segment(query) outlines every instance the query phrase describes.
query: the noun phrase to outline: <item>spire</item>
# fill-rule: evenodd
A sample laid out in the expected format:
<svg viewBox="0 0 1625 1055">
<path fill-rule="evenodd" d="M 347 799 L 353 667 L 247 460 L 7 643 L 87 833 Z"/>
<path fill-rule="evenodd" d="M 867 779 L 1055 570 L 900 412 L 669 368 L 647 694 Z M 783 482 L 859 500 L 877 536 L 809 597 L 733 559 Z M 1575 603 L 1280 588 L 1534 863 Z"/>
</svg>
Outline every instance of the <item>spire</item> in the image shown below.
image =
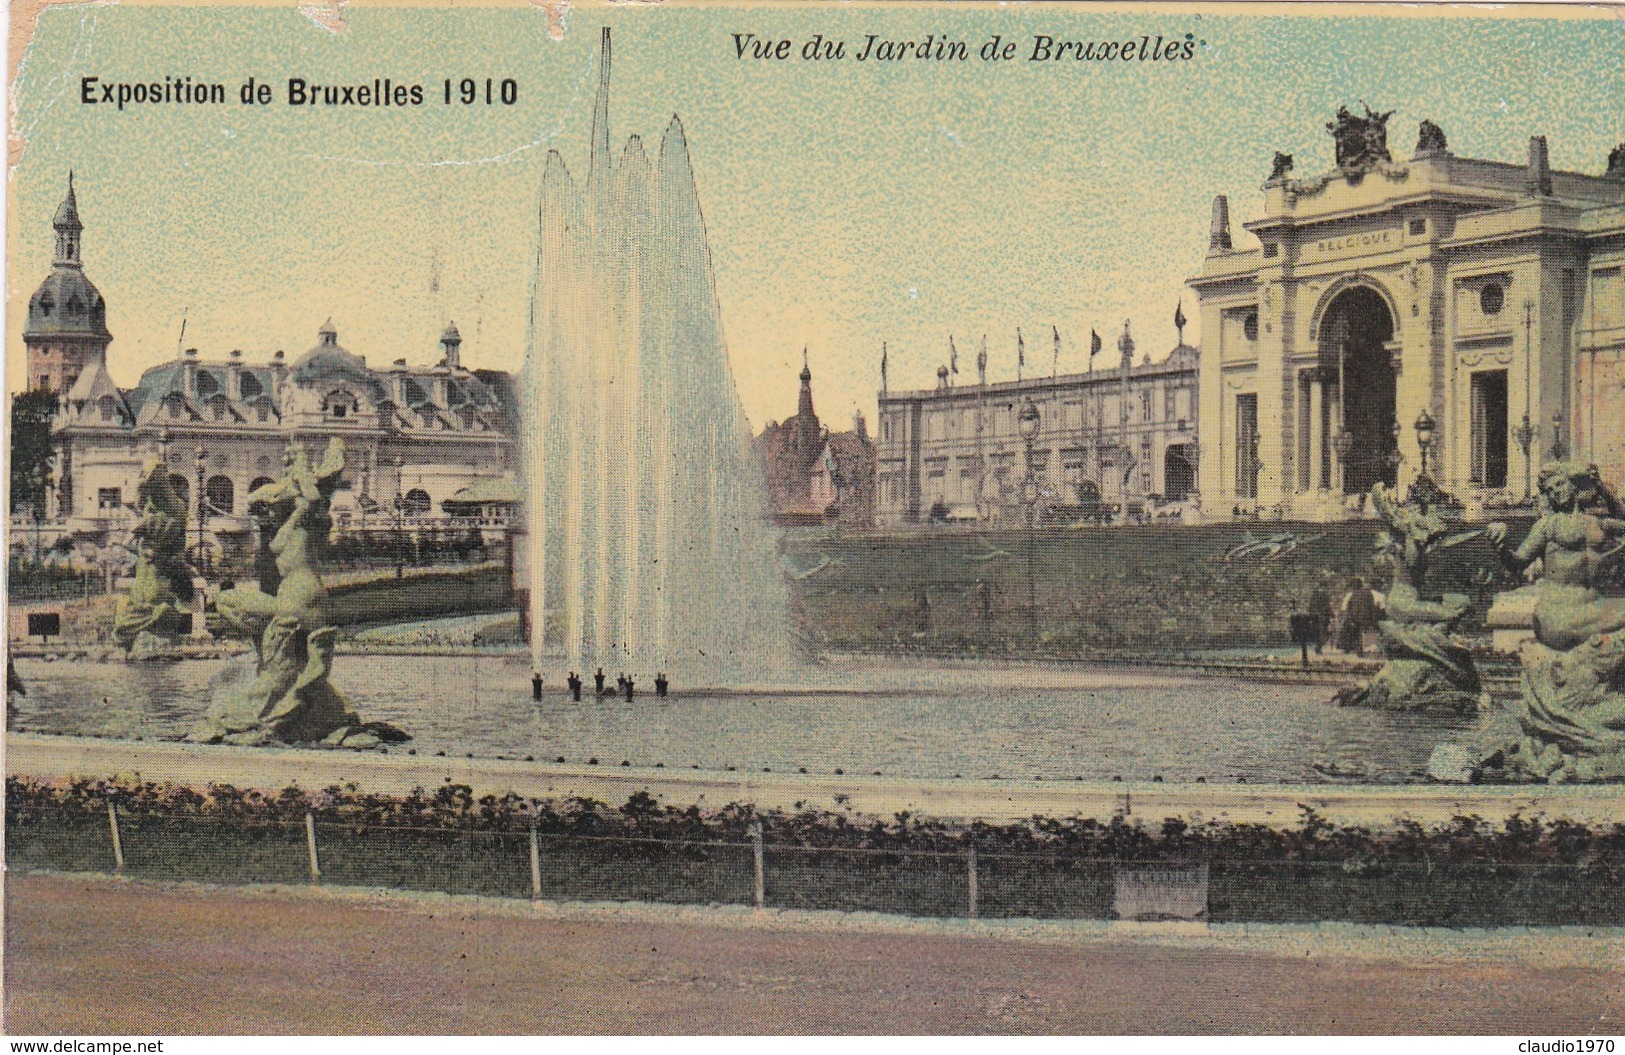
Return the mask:
<svg viewBox="0 0 1625 1055">
<path fill-rule="evenodd" d="M 1213 199 L 1210 229 L 1210 242 L 1209 253 L 1233 250 L 1228 207 L 1228 201 L 1226 195 L 1218 195 Z"/>
<path fill-rule="evenodd" d="M 80 250 L 80 240 L 83 227 L 78 213 L 73 173 L 70 169 L 67 193 L 53 218 L 53 226 L 56 232 L 56 247 L 54 263 L 76 266 L 81 265 Z"/>
<path fill-rule="evenodd" d="M 804 346 L 803 354 L 804 362 L 803 368 L 799 375 L 801 383 L 798 410 L 802 425 L 806 427 L 814 417 L 814 412 L 811 388 L 811 375 L 807 350 Z"/>
<path fill-rule="evenodd" d="M 604 27 L 601 33 L 600 77 L 594 109 L 592 143 L 589 174 L 601 171 L 607 174 L 610 163 L 609 96 L 611 65 L 611 47 L 610 28 Z"/>
</svg>

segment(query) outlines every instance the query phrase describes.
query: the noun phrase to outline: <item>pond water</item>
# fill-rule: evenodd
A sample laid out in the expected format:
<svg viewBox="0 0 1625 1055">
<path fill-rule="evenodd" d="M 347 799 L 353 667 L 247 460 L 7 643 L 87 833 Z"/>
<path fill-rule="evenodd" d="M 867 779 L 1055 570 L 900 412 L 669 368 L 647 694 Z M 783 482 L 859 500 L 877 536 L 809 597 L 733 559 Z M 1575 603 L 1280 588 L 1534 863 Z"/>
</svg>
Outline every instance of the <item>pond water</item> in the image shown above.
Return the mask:
<svg viewBox="0 0 1625 1055">
<path fill-rule="evenodd" d="M 413 734 L 417 753 L 524 758 L 679 768 L 861 775 L 1067 780 L 1142 780 L 1277 783 L 1420 781 L 1435 746 L 1466 736 L 1478 721 L 1335 707 L 1330 686 L 1265 683 L 1095 667 L 1000 666 L 870 660 L 813 668 L 796 676 L 796 685 L 703 690 L 677 685 L 666 699 L 656 698 L 651 680 L 638 679 L 634 701 L 587 696 L 577 704 L 563 688 L 563 671 L 548 674 L 544 701 L 531 701 L 529 664 L 522 657 L 340 655 L 331 680 L 366 719 L 390 721 Z M 232 660 L 126 663 L 18 658 L 15 664 L 28 693 L 16 699 L 11 729 L 33 732 L 152 739 L 178 739 L 206 712 L 211 684 Z"/>
</svg>

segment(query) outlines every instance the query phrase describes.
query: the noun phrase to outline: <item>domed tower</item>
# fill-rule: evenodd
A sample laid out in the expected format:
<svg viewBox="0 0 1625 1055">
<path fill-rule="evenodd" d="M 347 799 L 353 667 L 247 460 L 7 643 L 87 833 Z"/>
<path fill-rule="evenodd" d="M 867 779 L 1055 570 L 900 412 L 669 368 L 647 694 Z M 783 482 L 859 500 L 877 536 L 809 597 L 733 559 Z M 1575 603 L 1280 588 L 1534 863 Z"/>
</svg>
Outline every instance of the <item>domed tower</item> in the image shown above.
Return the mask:
<svg viewBox="0 0 1625 1055">
<path fill-rule="evenodd" d="M 81 255 L 81 225 L 72 175 L 70 171 L 67 194 L 56 213 L 52 224 L 57 235 L 51 273 L 30 298 L 24 332 L 27 364 L 27 382 L 30 387 L 65 393 L 93 362 L 105 366 L 106 351 L 112 337 L 106 326 L 104 299 L 84 273 Z"/>
</svg>

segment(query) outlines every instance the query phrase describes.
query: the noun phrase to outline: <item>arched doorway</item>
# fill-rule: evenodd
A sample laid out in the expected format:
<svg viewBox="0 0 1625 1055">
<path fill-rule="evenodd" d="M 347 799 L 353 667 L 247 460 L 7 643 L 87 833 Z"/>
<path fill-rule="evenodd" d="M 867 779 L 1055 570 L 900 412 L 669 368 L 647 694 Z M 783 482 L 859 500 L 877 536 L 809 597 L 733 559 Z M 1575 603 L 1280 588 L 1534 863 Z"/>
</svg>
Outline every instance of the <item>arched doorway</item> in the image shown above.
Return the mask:
<svg viewBox="0 0 1625 1055">
<path fill-rule="evenodd" d="M 1167 501 L 1175 502 L 1184 500 L 1195 488 L 1195 469 L 1189 457 L 1188 445 L 1180 444 L 1167 447 L 1165 451 L 1164 464 L 1164 496 Z"/>
<path fill-rule="evenodd" d="M 1388 345 L 1393 340 L 1395 321 L 1385 298 L 1373 288 L 1357 284 L 1338 293 L 1327 306 L 1320 327 L 1320 368 L 1337 387 L 1336 406 L 1341 408 L 1340 419 L 1350 435 L 1343 472 L 1343 493 L 1363 494 L 1379 481 L 1393 487 L 1397 468 L 1393 427 L 1396 420 L 1396 373 Z M 1334 445 L 1337 419 L 1328 407 L 1328 440 Z"/>
</svg>

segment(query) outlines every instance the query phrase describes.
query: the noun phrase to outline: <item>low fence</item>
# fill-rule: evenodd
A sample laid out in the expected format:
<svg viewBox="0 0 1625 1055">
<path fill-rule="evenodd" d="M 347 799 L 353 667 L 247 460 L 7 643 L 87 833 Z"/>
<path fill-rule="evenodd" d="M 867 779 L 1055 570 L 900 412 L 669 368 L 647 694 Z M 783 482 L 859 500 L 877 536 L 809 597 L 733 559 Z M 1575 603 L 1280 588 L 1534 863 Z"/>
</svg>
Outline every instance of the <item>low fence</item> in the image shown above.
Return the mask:
<svg viewBox="0 0 1625 1055">
<path fill-rule="evenodd" d="M 968 836 L 956 850 L 810 846 L 780 841 L 759 821 L 749 823 L 744 838 L 679 838 L 368 824 L 305 813 L 302 820 L 133 814 L 109 800 L 104 809 L 8 805 L 5 854 L 9 869 L 115 873 L 143 878 L 224 883 L 322 883 L 548 900 L 620 901 L 894 913 L 922 917 L 1069 919 L 1194 919 L 1218 922 L 1305 922 L 1330 920 L 1426 926 L 1625 925 L 1625 900 L 1618 896 L 1625 869 L 1614 863 L 1340 862 L 1234 859 L 1144 861 L 1053 853 L 980 850 Z"/>
</svg>

